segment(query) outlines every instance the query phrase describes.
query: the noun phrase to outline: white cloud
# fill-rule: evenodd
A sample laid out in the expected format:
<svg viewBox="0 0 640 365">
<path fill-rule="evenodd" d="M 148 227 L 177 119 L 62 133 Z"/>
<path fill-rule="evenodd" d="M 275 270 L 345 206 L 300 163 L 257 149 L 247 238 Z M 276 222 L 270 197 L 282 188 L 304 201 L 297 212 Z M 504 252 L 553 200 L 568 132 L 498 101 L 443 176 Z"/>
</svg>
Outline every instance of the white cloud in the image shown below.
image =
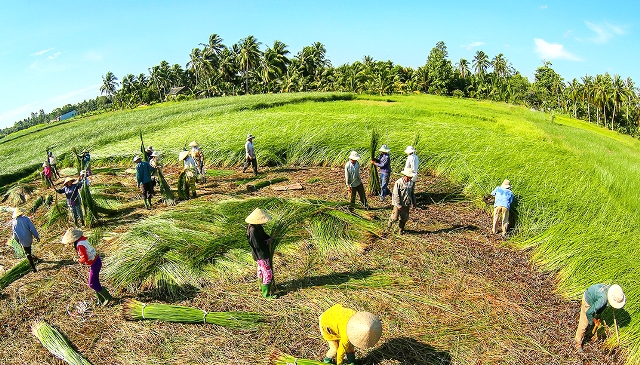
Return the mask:
<svg viewBox="0 0 640 365">
<path fill-rule="evenodd" d="M 473 42 L 469 44 L 465 45 L 462 46 L 468 50 L 470 50 L 472 48 L 478 47 L 485 44 L 485 42 L 481 42 L 477 41 L 478 42 Z"/>
<path fill-rule="evenodd" d="M 62 52 L 57 52 L 52 55 L 47 57 L 49 60 L 52 60 L 58 57 L 61 53 Z"/>
<path fill-rule="evenodd" d="M 549 7 L 546 5 L 540 5 L 539 8 L 543 10 L 547 9 Z"/>
<path fill-rule="evenodd" d="M 39 110 L 37 106 L 37 101 L 17 108 L 0 113 L 0 128 L 4 128 L 13 125 L 17 121 L 29 117 L 31 112 L 36 112 L 36 110 Z"/>
<path fill-rule="evenodd" d="M 563 37 L 565 38 L 569 37 L 573 34 L 573 30 L 568 30 L 564 33 Z"/>
<path fill-rule="evenodd" d="M 606 22 L 602 24 L 597 24 L 585 21 L 586 26 L 594 32 L 597 33 L 595 37 L 590 39 L 593 43 L 601 44 L 606 43 L 611 40 L 614 36 L 619 35 L 625 35 L 626 31 L 622 27 L 610 24 Z"/>
<path fill-rule="evenodd" d="M 581 61 L 581 58 L 569 52 L 565 49 L 563 45 L 555 43 L 549 43 L 539 38 L 534 38 L 535 47 L 534 51 L 539 54 L 541 58 L 547 60 L 560 59 L 574 61 Z"/>
<path fill-rule="evenodd" d="M 42 50 L 31 54 L 31 56 L 40 56 L 52 50 L 54 48 L 50 48 L 48 49 Z"/>
<path fill-rule="evenodd" d="M 44 103 L 55 105 L 53 108 L 60 107 L 70 103 L 77 103 L 82 101 L 86 99 L 90 99 L 94 98 L 99 95 L 100 91 L 99 90 L 101 84 L 96 84 L 85 88 L 72 91 L 49 99 Z"/>
</svg>

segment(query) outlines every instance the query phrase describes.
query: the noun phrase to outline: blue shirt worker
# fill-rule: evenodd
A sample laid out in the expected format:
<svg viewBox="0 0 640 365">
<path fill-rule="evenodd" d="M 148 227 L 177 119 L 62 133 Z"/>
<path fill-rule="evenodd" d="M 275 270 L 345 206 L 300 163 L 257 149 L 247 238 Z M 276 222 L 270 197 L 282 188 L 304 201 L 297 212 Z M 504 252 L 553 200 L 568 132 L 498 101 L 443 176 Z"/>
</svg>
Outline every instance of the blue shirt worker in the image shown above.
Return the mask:
<svg viewBox="0 0 640 365">
<path fill-rule="evenodd" d="M 147 209 L 151 209 L 151 199 L 153 195 L 153 182 L 151 176 L 156 170 L 147 162 L 142 160 L 140 156 L 136 155 L 133 159 L 133 162 L 136 163 L 136 178 L 138 187 L 141 191 L 144 202 L 144 204 Z"/>
<path fill-rule="evenodd" d="M 575 346 L 579 352 L 583 352 L 583 342 L 586 330 L 589 325 L 595 325 L 597 329 L 600 325 L 600 321 L 596 316 L 602 313 L 608 304 L 615 309 L 620 309 L 626 304 L 626 297 L 621 287 L 616 284 L 611 285 L 601 284 L 594 284 L 585 291 L 582 297 L 582 301 L 579 322 L 575 337 Z"/>
<path fill-rule="evenodd" d="M 27 217 L 24 208 L 16 207 L 12 217 L 13 218 L 12 225 L 12 233 L 13 237 L 23 248 L 33 272 L 37 272 L 31 248 L 34 237 L 39 243 L 40 237 L 35 227 L 29 217 Z"/>
<path fill-rule="evenodd" d="M 355 204 L 355 197 L 357 193 L 364 208 L 368 210 L 368 205 L 365 192 L 364 186 L 361 179 L 359 169 L 360 169 L 360 165 L 358 161 L 361 157 L 356 151 L 351 151 L 349 157 L 349 161 L 346 163 L 344 168 L 345 172 L 345 182 L 348 190 L 350 194 L 350 204 L 353 205 Z"/>
<path fill-rule="evenodd" d="M 495 196 L 493 219 L 492 233 L 496 235 L 497 231 L 498 221 L 501 217 L 502 236 L 505 236 L 509 225 L 509 212 L 510 206 L 513 201 L 514 194 L 511 190 L 511 185 L 509 180 L 504 180 L 503 183 L 492 191 L 491 195 Z"/>
<path fill-rule="evenodd" d="M 385 197 L 392 194 L 391 193 L 388 187 L 391 170 L 389 153 L 390 151 L 386 144 L 383 144 L 379 150 L 381 153 L 378 159 L 371 160 L 371 163 L 379 167 L 379 171 L 381 183 L 380 201 L 384 201 Z"/>
<path fill-rule="evenodd" d="M 63 187 L 59 189 L 54 189 L 59 193 L 64 193 L 66 197 L 67 204 L 72 214 L 74 221 L 75 225 L 78 226 L 78 220 L 80 220 L 83 226 L 85 225 L 82 211 L 81 202 L 79 191 L 84 183 L 84 178 L 74 183 L 74 179 L 67 177 L 63 183 Z"/>
</svg>

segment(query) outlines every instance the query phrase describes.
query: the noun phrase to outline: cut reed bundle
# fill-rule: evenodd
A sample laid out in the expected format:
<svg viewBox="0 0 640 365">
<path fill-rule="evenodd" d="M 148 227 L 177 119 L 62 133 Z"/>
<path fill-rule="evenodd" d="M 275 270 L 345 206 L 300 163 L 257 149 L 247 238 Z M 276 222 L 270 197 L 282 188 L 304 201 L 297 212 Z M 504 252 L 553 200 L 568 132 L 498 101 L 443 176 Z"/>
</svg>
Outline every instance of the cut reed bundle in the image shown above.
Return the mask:
<svg viewBox="0 0 640 365">
<path fill-rule="evenodd" d="M 260 323 L 264 321 L 264 316 L 258 313 L 248 312 L 238 312 L 234 311 L 226 312 L 209 312 L 195 308 L 190 307 L 162 304 L 146 304 L 136 300 L 128 299 L 123 303 L 122 313 L 124 318 L 128 320 L 160 320 L 169 322 L 184 323 L 207 323 L 237 329 L 254 330 L 260 328 Z"/>
<path fill-rule="evenodd" d="M 25 254 L 24 250 L 20 244 L 12 237 L 10 237 L 10 238 L 7 242 L 7 246 L 11 247 L 14 251 L 15 256 L 19 259 L 24 258 L 25 258 Z"/>
<path fill-rule="evenodd" d="M 0 291 L 15 281 L 19 279 L 31 271 L 31 267 L 27 259 L 24 259 L 11 269 L 4 274 L 0 279 Z"/>
<path fill-rule="evenodd" d="M 380 194 L 381 188 L 378 171 L 375 165 L 369 164 L 369 179 L 367 188 L 369 195 L 376 196 Z M 371 134 L 370 148 L 371 156 L 371 160 L 375 160 L 378 147 L 379 140 L 379 136 L 378 132 L 374 129 L 372 129 Z"/>
<path fill-rule="evenodd" d="M 278 177 L 273 179 L 261 181 L 254 184 L 248 185 L 247 186 L 248 191 L 252 186 L 252 190 L 254 191 L 270 185 L 286 181 L 290 180 L 289 179 L 285 177 Z"/>
<path fill-rule="evenodd" d="M 39 207 L 43 204 L 45 200 L 44 199 L 42 196 L 39 196 L 34 202 L 32 207 L 31 209 L 31 213 L 35 213 Z"/>
<path fill-rule="evenodd" d="M 82 159 L 80 156 L 77 152 L 77 149 L 74 147 L 72 147 L 71 150 L 75 157 L 76 157 L 77 167 L 76 165 L 77 175 L 80 175 L 81 169 L 82 171 L 83 163 Z"/>
<path fill-rule="evenodd" d="M 178 182 L 177 186 L 178 190 L 178 198 L 181 200 L 185 200 L 189 199 L 189 187 L 187 181 L 186 171 L 183 170 L 179 175 L 178 178 Z"/>
<path fill-rule="evenodd" d="M 57 197 L 56 195 L 55 202 L 51 207 L 45 216 L 45 222 L 44 227 L 47 228 L 51 226 L 61 226 L 66 224 L 68 217 L 68 210 L 66 202 L 64 201 L 57 202 Z"/>
<path fill-rule="evenodd" d="M 272 365 L 326 365 L 324 362 L 315 360 L 305 359 L 296 358 L 291 355 L 284 353 L 280 352 L 276 352 L 272 357 L 271 362 Z"/>
<path fill-rule="evenodd" d="M 170 206 L 175 205 L 176 203 L 174 194 L 166 180 L 160 168 L 159 167 L 157 171 L 159 184 L 159 189 L 165 203 Z"/>
<path fill-rule="evenodd" d="M 29 185 L 20 184 L 16 184 L 8 189 L 4 196 L 2 200 L 3 202 L 8 201 L 12 205 L 16 206 L 25 203 L 34 189 L 33 187 Z"/>
<path fill-rule="evenodd" d="M 32 333 L 41 343 L 48 350 L 57 358 L 62 360 L 71 365 L 92 365 L 89 361 L 82 357 L 82 355 L 75 350 L 67 339 L 57 330 L 42 320 L 31 325 Z"/>
<path fill-rule="evenodd" d="M 80 190 L 80 193 L 82 205 L 84 212 L 85 226 L 89 228 L 98 224 L 98 207 L 96 203 L 91 194 L 89 185 L 85 184 L 84 183 Z"/>
</svg>

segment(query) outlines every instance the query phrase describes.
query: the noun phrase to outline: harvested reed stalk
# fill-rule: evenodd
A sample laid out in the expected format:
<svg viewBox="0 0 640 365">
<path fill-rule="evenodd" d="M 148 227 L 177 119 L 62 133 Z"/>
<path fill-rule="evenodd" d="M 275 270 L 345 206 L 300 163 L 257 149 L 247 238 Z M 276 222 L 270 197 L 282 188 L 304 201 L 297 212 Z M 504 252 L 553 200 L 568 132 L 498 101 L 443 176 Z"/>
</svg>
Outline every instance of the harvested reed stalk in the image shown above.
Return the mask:
<svg viewBox="0 0 640 365">
<path fill-rule="evenodd" d="M 209 312 L 195 308 L 180 306 L 161 304 L 146 304 L 132 299 L 128 299 L 123 303 L 122 313 L 124 318 L 128 320 L 160 320 L 169 322 L 184 323 L 208 323 L 230 328 L 251 330 L 258 329 L 264 318 L 262 314 L 249 312 Z"/>
<path fill-rule="evenodd" d="M 82 159 L 78 153 L 75 147 L 72 147 L 71 150 L 74 155 L 75 155 L 77 163 L 76 169 L 77 171 L 77 175 L 80 175 L 83 165 Z"/>
<path fill-rule="evenodd" d="M 68 210 L 66 202 L 62 201 L 57 203 L 57 195 L 56 197 L 56 203 L 54 203 L 47 213 L 45 217 L 46 221 L 44 226 L 46 228 L 53 225 L 64 225 L 68 218 Z"/>
<path fill-rule="evenodd" d="M 34 201 L 33 205 L 31 209 L 31 213 L 35 213 L 40 206 L 44 203 L 44 198 L 41 196 L 40 196 Z"/>
<path fill-rule="evenodd" d="M 15 256 L 19 259 L 24 258 L 25 258 L 25 254 L 24 250 L 20 244 L 12 237 L 7 241 L 7 245 L 11 247 L 14 251 Z"/>
<path fill-rule="evenodd" d="M 307 359 L 300 359 L 284 353 L 280 353 L 275 355 L 271 362 L 272 365 L 326 365 L 325 363 L 320 361 Z"/>
<path fill-rule="evenodd" d="M 159 189 L 165 203 L 166 204 L 172 206 L 170 205 L 175 205 L 175 197 L 171 188 L 164 177 L 164 176 L 160 168 L 157 169 L 159 184 Z"/>
<path fill-rule="evenodd" d="M 381 186 L 377 169 L 375 165 L 370 164 L 369 170 L 370 174 L 367 189 L 369 194 L 373 196 L 379 195 L 381 190 Z M 378 132 L 374 129 L 372 129 L 371 134 L 370 150 L 371 152 L 371 160 L 374 160 L 376 157 L 377 147 L 378 149 L 379 136 Z"/>
<path fill-rule="evenodd" d="M 19 263 L 3 275 L 0 279 L 0 291 L 15 281 L 19 279 L 31 271 L 31 266 L 26 258 Z"/>
<path fill-rule="evenodd" d="M 85 183 L 80 190 L 80 194 L 83 208 L 84 212 L 84 216 L 86 227 L 90 228 L 98 223 L 98 208 L 96 203 L 92 196 L 90 191 L 90 187 Z"/>
<path fill-rule="evenodd" d="M 82 355 L 75 350 L 67 339 L 57 330 L 50 325 L 43 321 L 33 323 L 31 327 L 33 335 L 38 338 L 42 345 L 57 358 L 62 360 L 71 365 L 92 365 L 89 361 L 83 358 Z"/>
<path fill-rule="evenodd" d="M 186 179 L 186 171 L 183 171 L 179 174 L 178 179 L 178 198 L 181 200 L 187 200 L 189 197 L 189 190 L 188 185 Z"/>
<path fill-rule="evenodd" d="M 140 130 L 139 134 L 140 134 L 141 145 L 140 148 L 141 155 L 140 155 L 145 162 L 149 162 L 149 159 L 147 154 L 146 151 L 143 139 L 142 131 Z"/>
<path fill-rule="evenodd" d="M 257 183 L 253 184 L 248 184 L 247 186 L 247 190 L 250 191 L 256 191 L 262 188 L 267 186 L 285 181 L 288 181 L 289 179 L 285 177 L 279 177 L 273 179 L 261 181 Z"/>
</svg>

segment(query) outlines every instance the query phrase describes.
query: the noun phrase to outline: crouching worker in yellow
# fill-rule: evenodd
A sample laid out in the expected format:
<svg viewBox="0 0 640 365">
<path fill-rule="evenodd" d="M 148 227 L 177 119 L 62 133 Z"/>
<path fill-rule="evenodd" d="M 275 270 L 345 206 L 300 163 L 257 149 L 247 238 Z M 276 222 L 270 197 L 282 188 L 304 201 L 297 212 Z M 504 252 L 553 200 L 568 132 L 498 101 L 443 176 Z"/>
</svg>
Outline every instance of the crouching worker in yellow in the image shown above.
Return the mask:
<svg viewBox="0 0 640 365">
<path fill-rule="evenodd" d="M 359 312 L 346 308 L 339 304 L 336 304 L 323 313 L 319 318 L 320 331 L 324 339 L 328 342 L 329 348 L 324 359 L 324 363 L 330 364 L 335 356 L 337 365 L 343 364 L 345 353 L 347 359 L 346 364 L 351 365 L 355 364 L 355 351 L 354 346 L 363 349 L 373 347 L 378 341 L 382 332 L 382 328 L 380 320 L 374 315 L 368 312 Z"/>
</svg>

